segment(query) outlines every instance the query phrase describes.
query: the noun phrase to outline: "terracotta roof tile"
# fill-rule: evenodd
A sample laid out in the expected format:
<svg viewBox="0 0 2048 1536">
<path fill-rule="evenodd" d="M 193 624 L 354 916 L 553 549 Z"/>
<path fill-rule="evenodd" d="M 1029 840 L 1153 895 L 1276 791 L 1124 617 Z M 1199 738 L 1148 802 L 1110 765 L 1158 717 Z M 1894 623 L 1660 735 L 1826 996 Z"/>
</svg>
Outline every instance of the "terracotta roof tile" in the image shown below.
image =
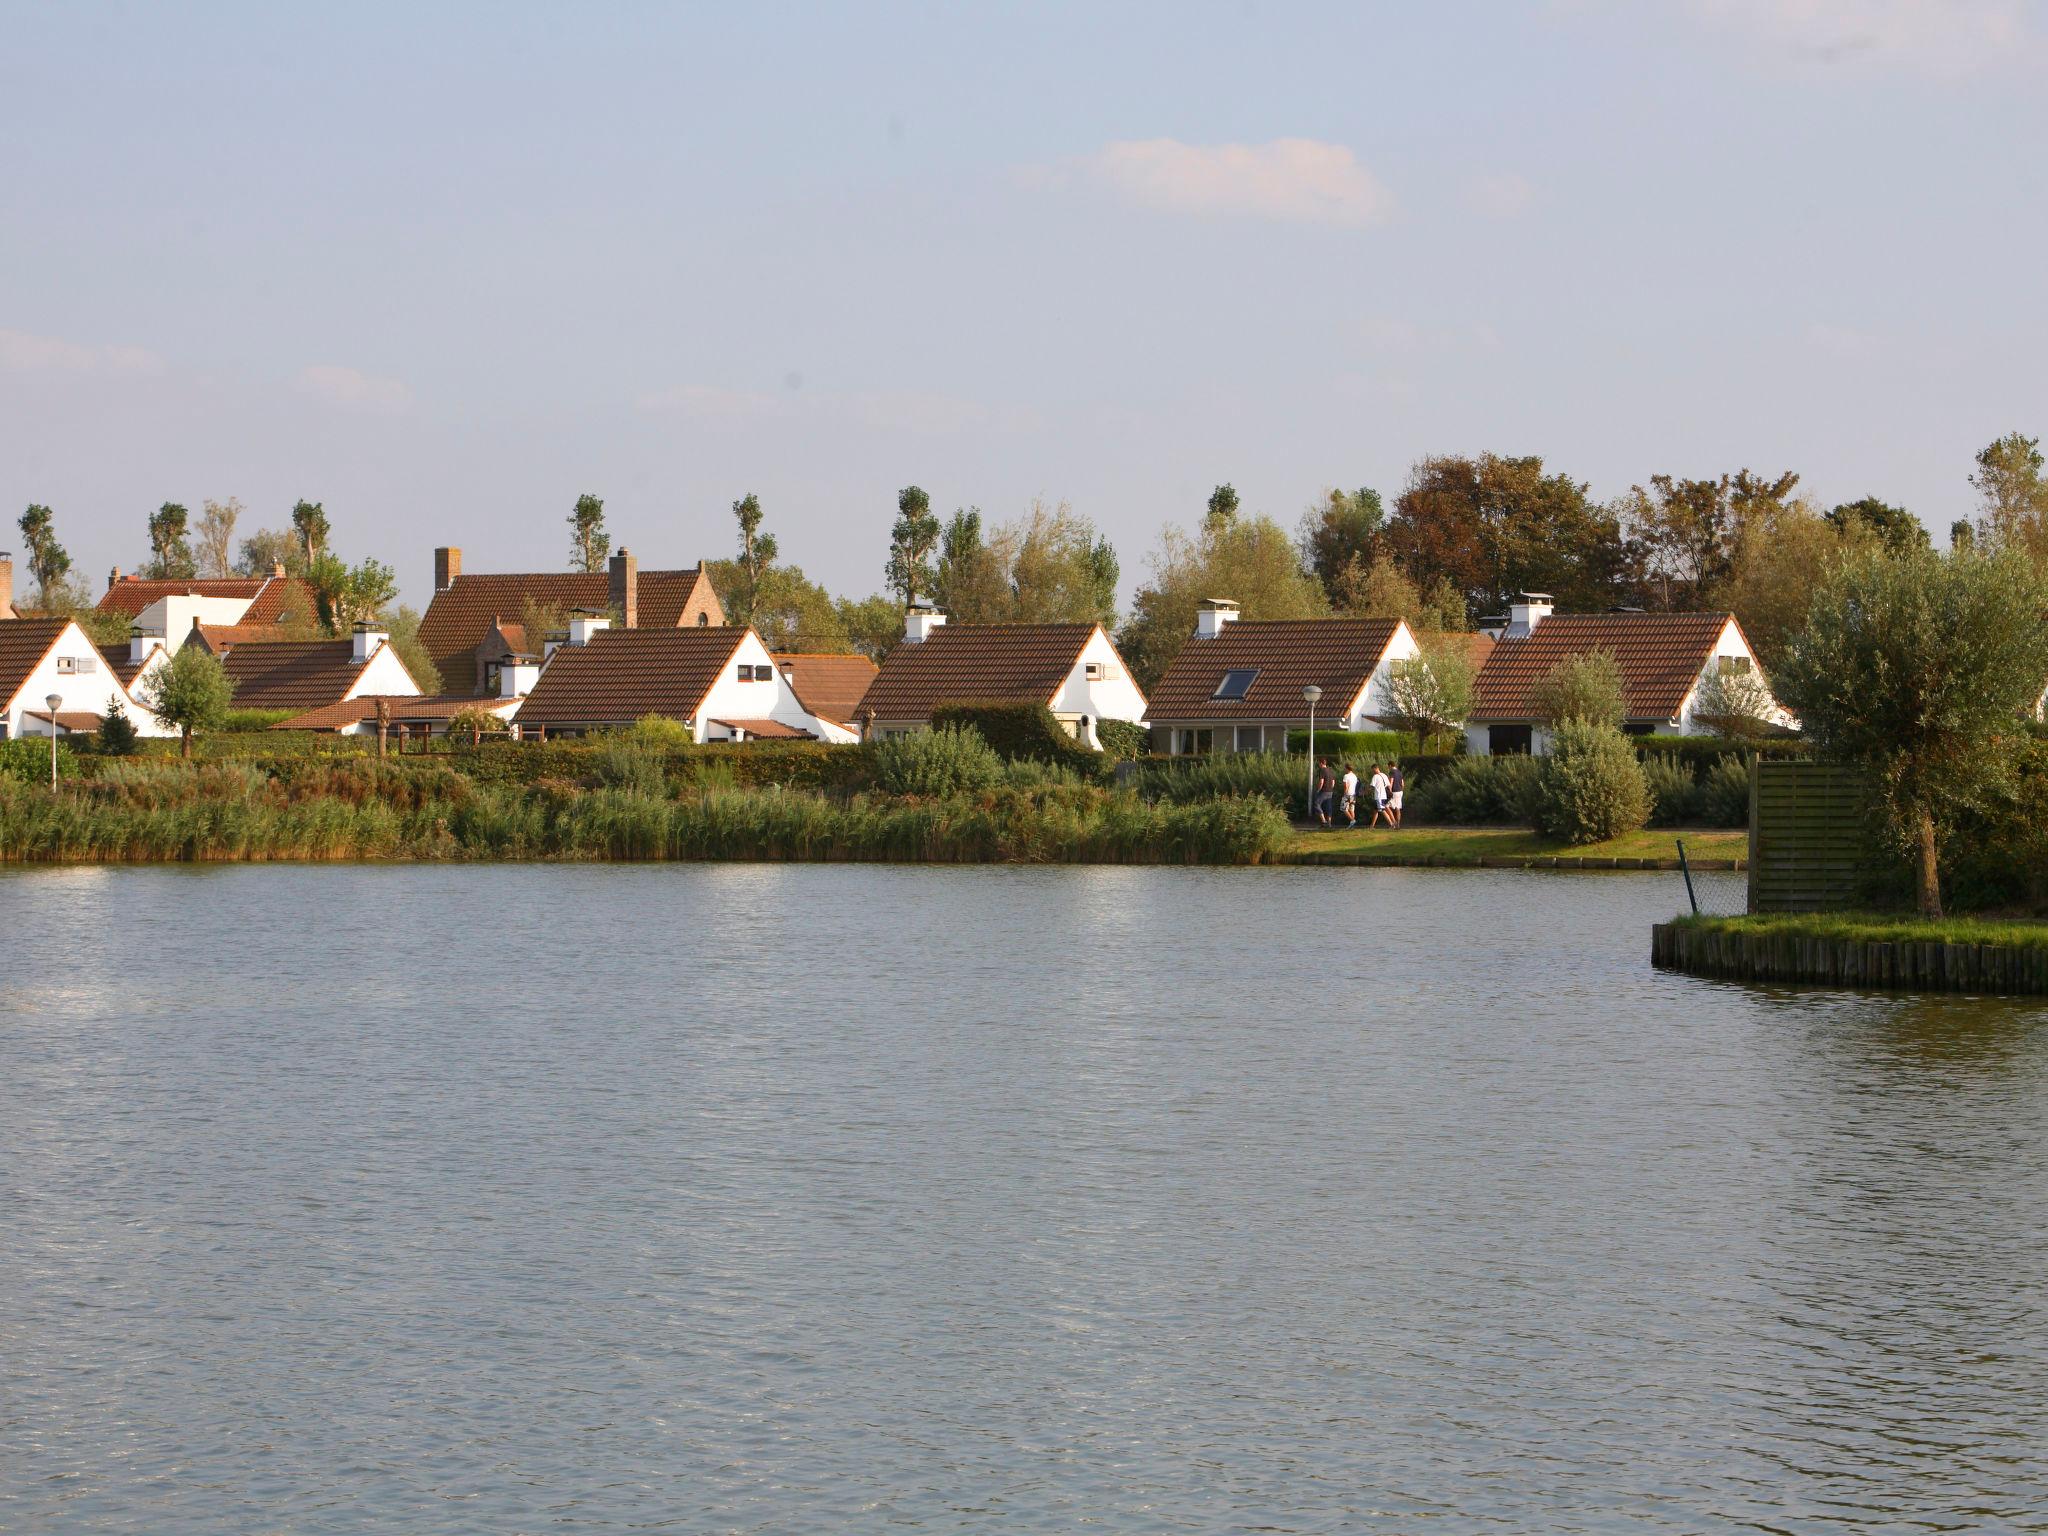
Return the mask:
<svg viewBox="0 0 2048 1536">
<path fill-rule="evenodd" d="M 566 726 L 626 724 L 653 713 L 679 720 L 692 719 L 748 632 L 744 627 L 722 626 L 598 631 L 583 645 L 558 647 L 515 716 L 522 725 Z"/>
<path fill-rule="evenodd" d="M 70 621 L 62 618 L 0 620 L 0 706 L 11 701 L 45 657 Z"/>
<path fill-rule="evenodd" d="M 96 606 L 100 612 L 121 612 L 132 618 L 164 596 L 242 597 L 250 599 L 250 605 L 237 622 L 241 625 L 277 625 L 282 619 L 309 624 L 317 619 L 317 602 L 312 589 L 300 579 L 291 577 L 196 578 L 187 580 L 161 580 L 126 577 L 110 585 Z"/>
<path fill-rule="evenodd" d="M 1152 721 L 1224 719 L 1289 720 L 1308 717 L 1301 690 L 1312 682 L 1324 690 L 1318 711 L 1331 718 L 1350 708 L 1395 635 L 1398 619 L 1331 618 L 1282 621 L 1231 621 L 1213 640 L 1190 636 L 1152 692 L 1147 717 Z M 1255 669 L 1257 673 L 1243 699 L 1221 700 L 1213 696 L 1227 670 Z"/>
<path fill-rule="evenodd" d="M 517 629 L 529 601 L 537 605 L 603 611 L 611 604 L 609 571 L 585 573 L 462 574 L 433 596 L 419 626 L 419 638 L 449 687 L 458 688 L 476 678 L 474 649 L 488 637 L 494 622 Z M 668 571 L 640 570 L 637 574 L 637 627 L 656 630 L 695 625 L 701 613 L 711 627 L 723 626 L 724 612 L 701 566 Z"/>
<path fill-rule="evenodd" d="M 104 716 L 92 712 L 60 710 L 56 716 L 56 722 L 65 732 L 97 732 L 103 723 Z M 24 711 L 24 717 L 47 723 L 51 717 L 48 709 Z"/>
<path fill-rule="evenodd" d="M 888 722 L 924 722 L 941 704 L 986 701 L 1049 702 L 1078 661 L 1081 651 L 1099 626 L 1087 623 L 995 625 L 948 625 L 937 627 L 922 642 L 901 641 L 889 652 L 858 705 L 856 716 Z"/>
<path fill-rule="evenodd" d="M 426 722 L 446 720 L 465 710 L 502 704 L 509 707 L 514 701 L 508 699 L 500 701 L 468 695 L 401 696 L 382 695 L 364 695 L 316 708 L 272 726 L 276 730 L 339 730 L 376 719 L 379 698 L 389 698 L 392 724 Z"/>
<path fill-rule="evenodd" d="M 198 642 L 213 650 L 235 684 L 232 706 L 239 709 L 283 709 L 306 710 L 339 701 L 360 676 L 369 661 L 354 661 L 352 639 L 309 641 L 265 641 L 230 644 L 223 648 L 215 643 L 218 628 L 197 627 Z"/>
<path fill-rule="evenodd" d="M 781 653 L 774 656 L 777 666 L 785 672 L 801 706 L 813 716 L 844 726 L 855 719 L 861 700 L 877 674 L 876 664 L 868 657 L 855 653 Z"/>
<path fill-rule="evenodd" d="M 815 739 L 811 733 L 790 725 L 770 719 L 721 719 L 711 722 L 726 728 L 744 731 L 747 736 L 771 739 Z"/>
<path fill-rule="evenodd" d="M 1472 720 L 1523 720 L 1535 718 L 1536 687 L 1560 660 L 1598 650 L 1612 653 L 1622 673 L 1627 719 L 1663 721 L 1675 715 L 1700 675 L 1731 615 L 1725 613 L 1554 614 L 1542 619 L 1529 636 L 1497 641 L 1475 683 Z"/>
</svg>

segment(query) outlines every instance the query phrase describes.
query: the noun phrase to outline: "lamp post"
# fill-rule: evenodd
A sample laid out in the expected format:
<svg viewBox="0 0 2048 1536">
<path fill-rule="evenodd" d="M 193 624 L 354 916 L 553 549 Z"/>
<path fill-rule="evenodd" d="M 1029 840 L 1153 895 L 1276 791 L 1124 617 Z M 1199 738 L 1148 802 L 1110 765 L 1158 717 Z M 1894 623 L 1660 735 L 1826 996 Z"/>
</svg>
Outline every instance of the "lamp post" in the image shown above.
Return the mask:
<svg viewBox="0 0 2048 1536">
<path fill-rule="evenodd" d="M 1315 707 L 1324 692 L 1318 685 L 1310 684 L 1303 687 L 1302 696 L 1309 706 L 1308 768 L 1309 778 L 1308 811 L 1310 820 L 1314 821 L 1316 813 L 1315 798 L 1316 768 L 1315 745 Z"/>
<path fill-rule="evenodd" d="M 54 793 L 58 782 L 57 771 L 57 714 L 62 702 L 62 696 L 54 692 L 46 696 L 45 702 L 48 708 L 50 717 L 51 749 L 51 787 Z"/>
</svg>

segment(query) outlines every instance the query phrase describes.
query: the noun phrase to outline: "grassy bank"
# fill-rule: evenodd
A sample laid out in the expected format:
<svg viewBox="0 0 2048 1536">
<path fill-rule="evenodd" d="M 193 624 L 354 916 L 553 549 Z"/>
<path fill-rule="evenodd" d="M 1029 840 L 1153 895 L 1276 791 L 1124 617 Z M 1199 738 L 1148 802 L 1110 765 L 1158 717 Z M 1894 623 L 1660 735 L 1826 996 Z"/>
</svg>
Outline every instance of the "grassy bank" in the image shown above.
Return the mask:
<svg viewBox="0 0 2048 1536">
<path fill-rule="evenodd" d="M 1930 920 L 1896 915 L 1853 913 L 1815 913 L 1717 917 L 1681 917 L 1675 925 L 1703 931 L 1762 938 L 1782 938 L 1850 943 L 1990 945 L 2020 948 L 2048 948 L 2048 921 L 1953 918 Z"/>
<path fill-rule="evenodd" d="M 53 795 L 39 787 L 0 783 L 0 859 L 12 862 L 583 859 L 1246 864 L 1262 862 L 1284 846 L 1290 832 L 1280 812 L 1262 802 L 1237 799 L 1157 806 L 1097 786 L 1004 786 L 936 799 L 858 793 L 847 796 L 672 784 L 657 773 L 613 785 L 481 783 L 444 765 L 360 760 L 307 761 L 282 774 L 239 763 L 126 762 Z"/>
<path fill-rule="evenodd" d="M 1743 831 L 1646 829 L 1599 843 L 1573 846 L 1515 827 L 1407 827 L 1399 829 L 1298 831 L 1287 845 L 1289 855 L 1314 854 L 1374 855 L 1453 862 L 1490 858 L 1542 857 L 1675 860 L 1677 838 L 1685 840 L 1688 857 L 1701 863 L 1744 859 L 1747 853 L 1747 834 Z"/>
<path fill-rule="evenodd" d="M 1741 981 L 1917 991 L 2036 996 L 2048 994 L 2048 923 L 1968 919 L 1930 921 L 1864 914 L 1791 914 L 1736 918 L 1688 918 L 1652 925 L 1650 958 L 1656 967 L 1691 975 Z"/>
</svg>

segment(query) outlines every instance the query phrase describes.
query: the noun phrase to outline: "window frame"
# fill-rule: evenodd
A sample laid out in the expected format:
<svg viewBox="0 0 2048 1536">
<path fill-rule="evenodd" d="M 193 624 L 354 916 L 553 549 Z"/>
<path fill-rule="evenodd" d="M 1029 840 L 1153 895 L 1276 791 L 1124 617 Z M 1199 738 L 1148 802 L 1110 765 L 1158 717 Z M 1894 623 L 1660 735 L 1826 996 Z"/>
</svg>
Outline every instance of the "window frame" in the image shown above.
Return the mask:
<svg viewBox="0 0 2048 1536">
<path fill-rule="evenodd" d="M 1260 667 L 1225 668 L 1210 698 L 1214 702 L 1244 702 L 1263 671 Z M 1233 691 L 1227 691 L 1232 679 L 1240 677 L 1244 679 L 1242 686 Z"/>
</svg>

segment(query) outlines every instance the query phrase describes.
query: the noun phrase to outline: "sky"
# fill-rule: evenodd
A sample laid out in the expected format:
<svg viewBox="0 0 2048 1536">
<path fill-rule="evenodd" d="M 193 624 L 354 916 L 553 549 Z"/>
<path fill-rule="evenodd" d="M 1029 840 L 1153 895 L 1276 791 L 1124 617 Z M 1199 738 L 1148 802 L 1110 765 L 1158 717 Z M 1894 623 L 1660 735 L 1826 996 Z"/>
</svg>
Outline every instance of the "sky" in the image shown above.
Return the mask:
<svg viewBox="0 0 2048 1536">
<path fill-rule="evenodd" d="M 1821 505 L 1869 494 L 1910 506 L 1939 533 L 1973 509 L 1972 455 L 2008 430 L 2048 436 L 2048 0 L 1525 0 L 1521 3 L 851 5 L 0 4 L 0 549 L 24 505 L 41 501 L 96 591 L 110 566 L 137 567 L 156 505 L 239 497 L 246 529 L 281 525 L 300 496 L 324 503 L 339 554 L 391 562 L 409 601 L 430 596 L 433 546 L 460 544 L 469 570 L 561 569 L 576 496 L 603 496 L 613 537 L 653 569 L 731 553 L 733 499 L 757 492 L 785 556 L 838 592 L 878 590 L 899 486 L 1005 521 L 1039 498 L 1070 501 L 1116 544 L 1129 594 L 1167 523 L 1193 524 L 1219 481 L 1290 526 L 1326 486 L 1401 488 L 1415 459 L 1437 453 L 1537 454 L 1607 499 L 1654 474 L 1795 469 Z"/>
</svg>

